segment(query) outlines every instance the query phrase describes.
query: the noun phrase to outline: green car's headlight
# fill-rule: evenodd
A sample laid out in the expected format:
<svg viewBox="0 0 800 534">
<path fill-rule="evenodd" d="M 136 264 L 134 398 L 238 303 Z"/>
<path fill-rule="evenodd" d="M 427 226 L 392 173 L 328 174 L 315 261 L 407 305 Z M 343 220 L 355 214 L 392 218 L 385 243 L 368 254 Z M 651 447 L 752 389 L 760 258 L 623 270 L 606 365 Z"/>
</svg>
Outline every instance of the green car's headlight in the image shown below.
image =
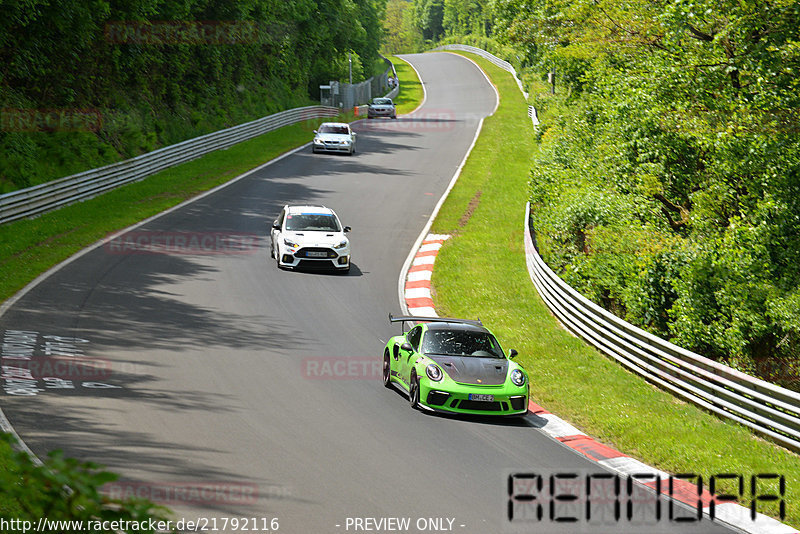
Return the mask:
<svg viewBox="0 0 800 534">
<path fill-rule="evenodd" d="M 284 244 L 290 247 L 296 248 L 300 246 L 296 243 L 288 239 L 284 239 Z"/>
<path fill-rule="evenodd" d="M 434 364 L 429 364 L 426 368 L 426 373 L 429 378 L 433 381 L 437 382 L 441 380 L 443 376 L 443 374 L 440 368 Z"/>
<path fill-rule="evenodd" d="M 523 386 L 525 383 L 525 375 L 521 370 L 517 369 L 513 369 L 510 375 L 511 381 L 517 386 Z"/>
</svg>

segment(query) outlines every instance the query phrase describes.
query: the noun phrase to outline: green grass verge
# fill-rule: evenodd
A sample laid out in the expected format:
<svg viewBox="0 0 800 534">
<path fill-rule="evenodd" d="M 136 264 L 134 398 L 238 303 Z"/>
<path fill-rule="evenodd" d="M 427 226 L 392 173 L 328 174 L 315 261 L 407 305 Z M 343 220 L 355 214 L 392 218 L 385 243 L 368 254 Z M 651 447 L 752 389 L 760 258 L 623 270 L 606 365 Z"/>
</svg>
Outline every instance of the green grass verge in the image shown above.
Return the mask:
<svg viewBox="0 0 800 534">
<path fill-rule="evenodd" d="M 600 441 L 669 473 L 697 473 L 707 482 L 710 475 L 733 472 L 745 477 L 745 498 L 741 504 L 749 506 L 749 478 L 756 474 L 775 473 L 786 475 L 786 523 L 799 527 L 800 457 L 752 434 L 747 428 L 720 419 L 653 386 L 563 330 L 540 299 L 527 273 L 523 245 L 523 225 L 528 173 L 537 148 L 522 96 L 510 74 L 475 56 L 464 54 L 477 62 L 492 79 L 502 97 L 496 114 L 485 120 L 483 130 L 459 178 L 432 227 L 433 232 L 455 235 L 441 248 L 432 280 L 436 309 L 442 316 L 479 317 L 498 335 L 504 346 L 519 349 L 521 363 L 530 371 L 532 399 Z M 778 518 L 777 504 L 758 503 L 759 511 Z M 724 491 L 736 494 L 735 488 L 723 486 Z M 764 486 L 765 490 L 777 491 L 776 486 Z"/>
<path fill-rule="evenodd" d="M 151 216 L 191 198 L 310 140 L 318 120 L 282 128 L 232 147 L 227 150 L 214 152 L 199 159 L 165 170 L 142 181 L 122 187 L 99 197 L 45 214 L 35 219 L 18 221 L 0 226 L 0 301 L 6 300 L 43 272 L 108 234 Z M 414 71 L 408 64 L 397 58 L 390 58 L 395 64 L 402 88 L 397 100 L 399 113 L 406 113 L 416 108 L 422 100 L 422 86 Z"/>
<path fill-rule="evenodd" d="M 415 71 L 408 63 L 401 59 L 391 55 L 389 58 L 394 65 L 400 82 L 401 90 L 398 96 L 394 101 L 398 115 L 409 113 L 417 108 L 422 101 L 424 93 L 421 83 Z"/>
<path fill-rule="evenodd" d="M 6 497 L 0 493 L 0 518 L 13 518 L 21 516 L 22 509 L 19 503 Z M 10 472 L 13 468 L 13 452 L 7 443 L 0 441 L 0 471 L 5 472 Z"/>
<path fill-rule="evenodd" d="M 322 120 L 316 120 L 285 127 L 231 147 L 227 150 L 214 152 L 196 160 L 165 170 L 142 181 L 116 189 L 99 197 L 59 209 L 34 219 L 22 220 L 0 226 L 0 299 L 5 300 L 41 273 L 110 233 L 128 226 L 191 198 L 310 140 L 313 135 L 312 130 Z"/>
<path fill-rule="evenodd" d="M 312 130 L 323 120 L 315 120 L 282 128 L 221 151 L 214 152 L 196 160 L 165 170 L 142 181 L 119 188 L 101 196 L 48 213 L 34 219 L 18 221 L 0 226 L 0 302 L 5 301 L 42 273 L 86 247 L 110 234 L 163 211 L 231 179 L 281 154 L 308 142 L 312 136 Z M 408 111 L 417 107 L 422 99 L 421 85 L 414 71 L 404 62 L 392 58 L 396 65 L 401 85 L 399 99 Z M 0 517 L 14 517 L 19 505 L 5 497 L 0 488 Z M 8 447 L 0 441 L 0 469 L 5 469 L 11 460 Z M 350 113 L 343 120 L 354 120 Z"/>
</svg>

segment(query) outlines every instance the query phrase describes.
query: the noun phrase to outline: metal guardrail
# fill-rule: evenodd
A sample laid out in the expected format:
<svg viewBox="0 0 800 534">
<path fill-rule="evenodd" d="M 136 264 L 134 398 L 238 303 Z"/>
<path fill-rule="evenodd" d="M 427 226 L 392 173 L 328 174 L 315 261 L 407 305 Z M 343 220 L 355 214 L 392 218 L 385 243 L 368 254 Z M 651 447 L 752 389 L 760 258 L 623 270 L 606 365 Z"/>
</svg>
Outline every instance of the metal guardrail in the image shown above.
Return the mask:
<svg viewBox="0 0 800 534">
<path fill-rule="evenodd" d="M 484 50 L 473 46 L 457 44 L 451 44 L 433 48 L 432 51 L 443 50 L 458 50 L 473 53 L 482 57 L 499 67 L 509 72 L 513 75 L 516 82 L 525 99 L 527 100 L 529 95 L 524 89 L 521 81 L 517 75 L 515 68 L 508 62 L 499 58 Z"/>
<path fill-rule="evenodd" d="M 320 106 L 309 106 L 283 111 L 246 123 L 191 139 L 150 152 L 130 159 L 62 178 L 32 187 L 0 195 L 0 224 L 40 214 L 69 204 L 88 199 L 125 184 L 141 180 L 166 168 L 197 158 L 215 150 L 223 149 L 281 127 L 312 119 L 334 117 L 340 112 L 336 108 Z"/>
<path fill-rule="evenodd" d="M 543 261 L 536 250 L 530 227 L 530 206 L 527 205 L 525 221 L 525 242 L 526 262 L 530 276 L 545 304 L 567 329 L 637 374 L 675 394 L 722 417 L 735 421 L 756 431 L 795 451 L 800 451 L 800 394 L 748 375 L 672 344 L 626 322 L 585 298 L 558 277 Z M 499 67 L 513 74 L 521 91 L 527 97 L 513 67 L 507 62 L 481 49 L 465 45 L 447 45 L 436 49 L 467 51 L 483 57 Z M 536 117 L 535 109 L 528 109 L 532 120 Z"/>
<path fill-rule="evenodd" d="M 753 377 L 672 344 L 626 322 L 585 298 L 559 278 L 542 260 L 536 248 L 530 225 L 530 204 L 526 208 L 524 240 L 527 266 L 532 281 L 547 306 L 566 328 L 637 374 L 679 396 L 720 416 L 740 423 L 795 451 L 800 451 L 800 394 Z"/>
<path fill-rule="evenodd" d="M 391 69 L 395 84 L 393 88 L 384 96 L 392 99 L 396 98 L 399 94 L 400 88 L 399 79 L 394 65 L 389 59 L 384 56 L 381 56 Z"/>
</svg>

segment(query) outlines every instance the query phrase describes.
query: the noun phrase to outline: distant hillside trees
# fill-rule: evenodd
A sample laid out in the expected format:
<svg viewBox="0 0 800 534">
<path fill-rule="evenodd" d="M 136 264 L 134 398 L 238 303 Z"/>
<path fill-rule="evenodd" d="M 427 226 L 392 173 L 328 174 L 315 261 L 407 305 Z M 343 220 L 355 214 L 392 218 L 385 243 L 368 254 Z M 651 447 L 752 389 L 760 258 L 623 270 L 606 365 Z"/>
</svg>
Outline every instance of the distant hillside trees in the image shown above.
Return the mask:
<svg viewBox="0 0 800 534">
<path fill-rule="evenodd" d="M 0 133 L 0 190 L 27 186 L 71 172 L 126 157 L 202 133 L 239 123 L 316 98 L 320 83 L 347 77 L 347 54 L 351 52 L 365 71 L 354 71 L 354 80 L 371 76 L 381 46 L 385 0 L 189 0 L 177 3 L 152 0 L 66 2 L 0 0 L 0 108 L 7 110 Z M 103 120 L 98 131 L 44 126 L 25 130 L 19 126 L 19 110 L 82 110 L 99 110 Z"/>
</svg>

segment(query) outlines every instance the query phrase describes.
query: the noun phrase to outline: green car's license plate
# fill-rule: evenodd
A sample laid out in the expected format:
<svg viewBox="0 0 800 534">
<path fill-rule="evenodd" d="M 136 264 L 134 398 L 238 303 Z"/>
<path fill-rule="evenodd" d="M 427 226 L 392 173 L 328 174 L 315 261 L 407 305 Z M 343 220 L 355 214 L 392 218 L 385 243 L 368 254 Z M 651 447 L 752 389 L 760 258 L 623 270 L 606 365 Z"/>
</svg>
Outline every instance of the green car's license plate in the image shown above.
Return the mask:
<svg viewBox="0 0 800 534">
<path fill-rule="evenodd" d="M 468 396 L 469 400 L 480 401 L 490 401 L 488 402 L 494 401 L 494 396 L 490 394 L 469 394 Z"/>
</svg>

